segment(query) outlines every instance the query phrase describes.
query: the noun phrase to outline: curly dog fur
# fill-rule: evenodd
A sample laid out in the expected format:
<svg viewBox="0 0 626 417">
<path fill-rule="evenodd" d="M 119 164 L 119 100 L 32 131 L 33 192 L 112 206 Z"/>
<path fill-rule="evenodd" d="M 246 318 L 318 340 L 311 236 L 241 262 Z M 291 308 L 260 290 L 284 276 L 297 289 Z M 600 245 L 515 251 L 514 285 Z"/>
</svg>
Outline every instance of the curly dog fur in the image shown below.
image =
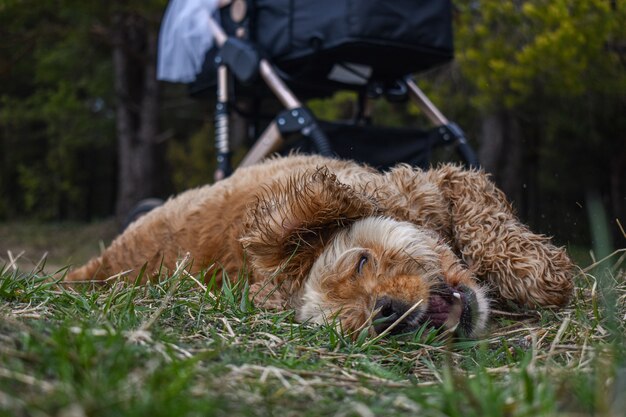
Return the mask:
<svg viewBox="0 0 626 417">
<path fill-rule="evenodd" d="M 528 306 L 564 306 L 572 293 L 573 265 L 563 249 L 553 246 L 546 237 L 533 233 L 515 217 L 511 205 L 483 172 L 447 165 L 426 171 L 401 164 L 384 174 L 353 162 L 310 156 L 297 155 L 272 159 L 256 166 L 237 170 L 233 176 L 216 184 L 187 191 L 136 221 L 99 256 L 67 276 L 66 281 L 103 280 L 122 272 L 130 278 L 144 267 L 146 280 L 164 269 L 173 270 L 177 261 L 188 252 L 193 260 L 188 272 L 197 273 L 213 264 L 220 265 L 231 277 L 245 269 L 257 300 L 269 307 L 295 308 L 298 320 L 321 323 L 337 317 L 344 330 L 354 331 L 368 327 L 372 333 L 410 331 L 427 321 L 472 336 L 484 331 L 489 311 L 489 297 Z"/>
</svg>

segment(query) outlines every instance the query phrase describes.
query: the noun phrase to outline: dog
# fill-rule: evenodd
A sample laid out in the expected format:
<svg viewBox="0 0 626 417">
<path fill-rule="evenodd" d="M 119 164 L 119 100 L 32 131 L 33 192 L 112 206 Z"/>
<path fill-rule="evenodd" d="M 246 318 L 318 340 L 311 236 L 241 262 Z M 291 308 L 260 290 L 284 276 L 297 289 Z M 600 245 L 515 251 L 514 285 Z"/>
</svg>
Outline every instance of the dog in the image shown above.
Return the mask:
<svg viewBox="0 0 626 417">
<path fill-rule="evenodd" d="M 518 220 L 505 197 L 484 172 L 448 164 L 425 170 L 401 164 L 384 173 L 356 162 L 314 156 L 292 155 L 272 158 L 260 164 L 236 170 L 232 176 L 217 183 L 186 191 L 135 221 L 97 257 L 67 275 L 65 281 L 106 280 L 115 275 L 130 280 L 143 270 L 144 282 L 167 270 L 172 271 L 186 253 L 193 261 L 187 272 L 196 274 L 212 265 L 218 265 L 230 278 L 245 270 L 255 301 L 269 308 L 294 309 L 299 322 L 326 323 L 335 320 L 343 330 L 354 334 L 365 329 L 373 335 L 412 332 L 426 323 L 451 330 L 465 337 L 476 337 L 486 330 L 492 299 L 529 307 L 566 305 L 572 293 L 574 266 L 563 248 L 555 247 L 547 237 L 532 232 Z"/>
</svg>

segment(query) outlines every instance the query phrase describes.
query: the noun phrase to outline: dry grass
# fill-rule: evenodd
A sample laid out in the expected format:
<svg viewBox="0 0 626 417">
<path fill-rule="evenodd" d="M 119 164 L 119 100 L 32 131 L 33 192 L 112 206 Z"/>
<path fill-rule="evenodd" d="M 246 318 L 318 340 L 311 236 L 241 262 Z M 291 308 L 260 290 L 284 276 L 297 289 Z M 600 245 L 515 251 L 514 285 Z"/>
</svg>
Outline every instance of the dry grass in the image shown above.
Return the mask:
<svg viewBox="0 0 626 417">
<path fill-rule="evenodd" d="M 334 325 L 316 327 L 294 323 L 292 313 L 257 310 L 247 300 L 247 286 L 241 281 L 212 292 L 213 268 L 203 276 L 191 277 L 182 269 L 154 284 L 143 286 L 117 283 L 104 288 L 67 289 L 36 269 L 27 273 L 7 266 L 0 275 L 0 415 L 132 416 L 157 415 L 326 415 L 349 416 L 400 415 L 453 416 L 624 415 L 626 384 L 626 277 L 624 271 L 624 250 L 580 274 L 573 303 L 565 310 L 513 311 L 498 307 L 488 336 L 481 340 L 454 340 L 424 328 L 414 334 L 378 340 L 360 339 L 354 342 L 336 331 Z"/>
</svg>

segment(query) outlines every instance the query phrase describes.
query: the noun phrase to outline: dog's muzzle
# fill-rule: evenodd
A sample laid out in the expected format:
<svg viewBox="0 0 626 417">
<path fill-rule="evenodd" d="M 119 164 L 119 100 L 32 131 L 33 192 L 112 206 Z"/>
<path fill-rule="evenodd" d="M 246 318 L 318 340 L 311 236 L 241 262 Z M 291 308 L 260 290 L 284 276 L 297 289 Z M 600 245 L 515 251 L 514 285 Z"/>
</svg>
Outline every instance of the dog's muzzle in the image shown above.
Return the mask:
<svg viewBox="0 0 626 417">
<path fill-rule="evenodd" d="M 444 328 L 454 332 L 459 335 L 465 337 L 471 336 L 475 328 L 478 319 L 479 307 L 475 292 L 467 286 L 452 287 L 442 285 L 432 288 L 426 308 L 420 306 L 405 316 L 399 323 L 398 320 L 414 306 L 409 303 L 386 296 L 379 297 L 376 302 L 375 307 L 376 314 L 371 322 L 378 335 L 390 328 L 388 334 L 399 334 L 408 333 L 416 330 L 426 323 L 436 328 Z"/>
<path fill-rule="evenodd" d="M 389 334 L 399 334 L 411 332 L 416 329 L 419 322 L 419 318 L 423 313 L 418 307 L 406 315 L 406 314 L 413 306 L 405 302 L 386 296 L 377 299 L 375 306 L 376 313 L 372 320 L 372 324 L 377 335 L 389 329 Z"/>
</svg>

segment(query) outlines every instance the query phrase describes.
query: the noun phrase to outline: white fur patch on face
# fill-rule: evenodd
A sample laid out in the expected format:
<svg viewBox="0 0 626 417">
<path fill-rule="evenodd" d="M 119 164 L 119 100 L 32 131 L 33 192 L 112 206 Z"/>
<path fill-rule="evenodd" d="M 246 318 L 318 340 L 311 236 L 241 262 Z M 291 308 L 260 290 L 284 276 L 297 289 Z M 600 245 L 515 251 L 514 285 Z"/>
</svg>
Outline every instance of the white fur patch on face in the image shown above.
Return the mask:
<svg viewBox="0 0 626 417">
<path fill-rule="evenodd" d="M 332 308 L 325 300 L 324 294 L 315 286 L 311 285 L 307 282 L 303 293 L 301 306 L 297 309 L 296 318 L 299 322 L 308 322 L 321 325 L 328 322 L 336 312 Z"/>
<path fill-rule="evenodd" d="M 313 265 L 305 283 L 300 306 L 297 313 L 297 320 L 323 324 L 337 313 L 338 306 L 331 304 L 322 289 L 321 285 L 324 278 L 333 272 L 333 268 L 339 259 L 351 252 L 366 249 L 377 246 L 383 248 L 387 251 L 401 251 L 425 265 L 431 265 L 434 273 L 438 273 L 439 257 L 433 248 L 436 244 L 435 237 L 407 222 L 400 222 L 386 217 L 370 217 L 359 220 L 347 228 L 338 232 Z"/>
</svg>

